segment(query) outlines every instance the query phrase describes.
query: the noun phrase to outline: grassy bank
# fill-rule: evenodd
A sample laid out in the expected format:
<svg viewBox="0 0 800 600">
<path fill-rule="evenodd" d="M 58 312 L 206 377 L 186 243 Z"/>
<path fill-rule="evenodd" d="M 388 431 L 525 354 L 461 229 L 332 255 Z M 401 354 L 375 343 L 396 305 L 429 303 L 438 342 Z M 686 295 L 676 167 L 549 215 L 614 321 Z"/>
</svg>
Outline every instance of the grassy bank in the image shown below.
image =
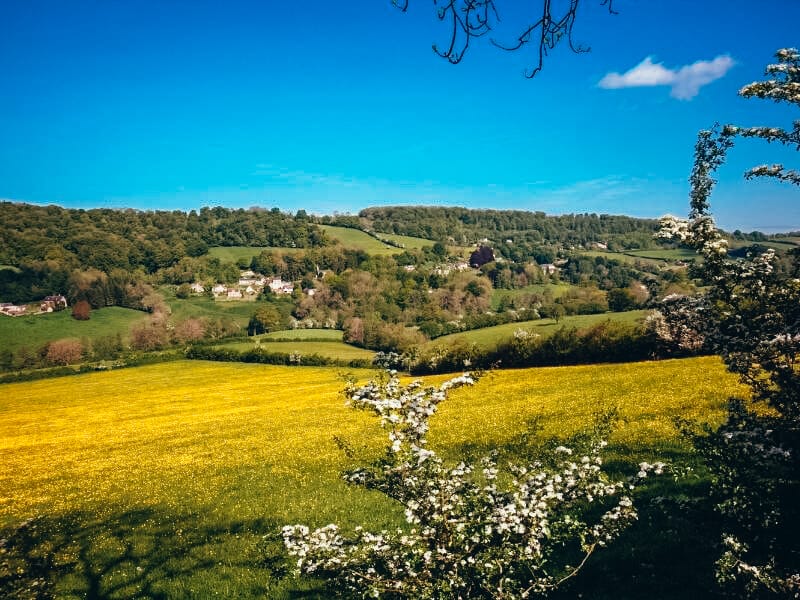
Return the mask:
<svg viewBox="0 0 800 600">
<path fill-rule="evenodd" d="M 567 316 L 562 318 L 557 322 L 553 319 L 542 319 L 509 323 L 495 326 L 461 332 L 437 338 L 428 344 L 433 345 L 446 345 L 452 341 L 461 340 L 484 347 L 490 347 L 505 339 L 509 338 L 519 329 L 526 330 L 544 336 L 550 335 L 562 327 L 573 327 L 579 329 L 585 328 L 609 320 L 625 323 L 635 323 L 641 321 L 648 312 L 643 310 L 625 312 Z"/>
<path fill-rule="evenodd" d="M 69 309 L 52 313 L 19 317 L 0 316 L 0 348 L 15 351 L 24 346 L 33 349 L 37 349 L 49 341 L 65 338 L 69 338 L 94 340 L 100 337 L 112 336 L 118 333 L 127 341 L 131 327 L 135 323 L 144 319 L 147 315 L 140 311 L 117 307 L 106 307 L 91 312 L 89 321 L 79 321 L 72 318 Z"/>
</svg>

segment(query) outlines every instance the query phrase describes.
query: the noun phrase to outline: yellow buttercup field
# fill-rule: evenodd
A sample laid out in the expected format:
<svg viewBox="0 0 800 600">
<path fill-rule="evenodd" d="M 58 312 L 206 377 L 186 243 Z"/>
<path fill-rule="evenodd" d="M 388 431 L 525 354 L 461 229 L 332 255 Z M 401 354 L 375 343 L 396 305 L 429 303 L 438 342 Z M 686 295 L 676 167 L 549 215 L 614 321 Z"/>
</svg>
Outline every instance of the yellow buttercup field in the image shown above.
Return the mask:
<svg viewBox="0 0 800 600">
<path fill-rule="evenodd" d="M 106 597 L 214 595 L 283 597 L 297 589 L 314 589 L 314 582 L 296 581 L 270 564 L 282 555 L 274 536 L 281 524 L 293 523 L 386 526 L 402 522 L 402 512 L 379 494 L 347 487 L 338 474 L 351 463 L 336 441 L 345 441 L 359 457 L 380 456 L 385 440 L 375 418 L 344 406 L 342 373 L 338 369 L 182 361 L 117 371 L 0 386 L 0 521 L 8 539 L 0 566 L 0 575 L 19 572 L 20 586 L 47 585 L 57 597 L 99 593 Z M 744 391 L 716 357 L 644 363 L 498 371 L 488 375 L 474 387 L 453 392 L 432 421 L 431 445 L 450 454 L 465 445 L 496 446 L 514 439 L 538 416 L 544 437 L 563 437 L 589 426 L 596 412 L 616 408 L 621 415 L 609 449 L 626 455 L 652 457 L 660 447 L 678 445 L 672 417 L 717 421 L 727 398 Z M 27 518 L 34 524 L 14 529 Z"/>
</svg>

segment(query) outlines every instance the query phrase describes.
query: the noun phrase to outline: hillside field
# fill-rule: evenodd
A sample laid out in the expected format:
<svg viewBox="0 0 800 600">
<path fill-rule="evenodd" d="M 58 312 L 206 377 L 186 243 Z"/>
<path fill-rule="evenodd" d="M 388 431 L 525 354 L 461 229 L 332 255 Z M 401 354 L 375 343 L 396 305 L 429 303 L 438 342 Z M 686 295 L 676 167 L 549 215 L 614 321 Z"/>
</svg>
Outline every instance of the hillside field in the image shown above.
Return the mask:
<svg viewBox="0 0 800 600">
<path fill-rule="evenodd" d="M 338 369 L 183 361 L 116 371 L 2 386 L 0 401 L 0 537 L 5 538 L 0 564 L 0 595 L 7 597 L 22 589 L 39 589 L 59 597 L 256 597 L 318 597 L 319 583 L 287 575 L 277 534 L 283 524 L 304 523 L 315 527 L 334 521 L 349 529 L 360 523 L 374 529 L 402 524 L 402 510 L 378 494 L 346 486 L 338 474 L 350 464 L 333 437 L 347 440 L 359 458 L 378 457 L 385 440 L 374 417 L 346 408 L 340 392 L 343 386 Z M 491 372 L 473 388 L 456 390 L 432 420 L 431 445 L 454 459 L 465 448 L 497 447 L 518 440 L 530 421 L 538 420 L 537 439 L 561 438 L 588 427 L 597 411 L 617 408 L 621 417 L 607 448 L 619 468 L 635 469 L 640 460 L 686 460 L 686 451 L 672 424 L 673 416 L 717 421 L 726 398 L 742 390 L 716 357 L 644 363 Z M 684 548 L 672 522 L 669 538 L 654 533 L 644 515 L 614 568 L 632 569 L 625 577 L 639 578 L 643 599 L 658 588 L 660 597 L 692 595 L 679 563 L 694 560 L 693 547 Z M 586 574 L 595 598 L 619 598 L 600 562 Z M 661 580 L 637 555 L 625 561 L 637 539 L 648 545 L 648 562 L 669 565 Z"/>
<path fill-rule="evenodd" d="M 261 254 L 262 251 L 296 252 L 299 249 L 293 248 L 274 247 L 252 246 L 219 246 L 209 248 L 208 255 L 218 259 L 222 262 L 229 262 L 238 263 L 239 260 L 245 260 L 249 263 L 253 258 Z"/>
<path fill-rule="evenodd" d="M 193 295 L 186 299 L 179 299 L 175 297 L 174 287 L 170 286 L 161 286 L 159 291 L 164 297 L 171 310 L 171 319 L 177 322 L 190 318 L 207 318 L 211 319 L 222 318 L 232 319 L 240 328 L 246 328 L 250 318 L 255 310 L 254 300 L 229 301 L 225 299 L 216 300 L 205 296 Z"/>
<path fill-rule="evenodd" d="M 91 311 L 89 321 L 79 321 L 72 318 L 70 309 L 46 314 L 15 317 L 0 316 L 0 349 L 7 349 L 15 352 L 23 346 L 35 351 L 47 342 L 65 338 L 85 339 L 91 340 L 120 333 L 124 341 L 128 339 L 131 327 L 135 323 L 142 320 L 147 316 L 144 312 L 120 307 L 108 307 Z"/>
<path fill-rule="evenodd" d="M 532 284 L 521 288 L 511 289 L 493 289 L 491 295 L 491 304 L 492 310 L 498 310 L 503 299 L 509 299 L 529 294 L 543 294 L 548 292 L 552 294 L 554 298 L 560 297 L 572 287 L 569 283 L 559 281 L 556 283 Z"/>
<path fill-rule="evenodd" d="M 320 225 L 319 227 L 324 230 L 327 235 L 347 248 L 362 250 L 370 254 L 386 255 L 399 254 L 404 250 L 382 242 L 360 230 L 346 227 L 326 225 Z"/>
<path fill-rule="evenodd" d="M 379 231 L 378 235 L 383 238 L 388 239 L 396 243 L 402 244 L 406 249 L 420 249 L 426 246 L 434 246 L 435 241 L 423 238 L 389 233 L 380 233 Z"/>
<path fill-rule="evenodd" d="M 607 320 L 629 323 L 635 323 L 641 321 L 646 315 L 648 311 L 644 310 L 634 310 L 635 311 L 601 313 L 599 314 L 564 316 L 558 323 L 553 319 L 548 318 L 528 321 L 513 322 L 495 326 L 455 333 L 437 338 L 427 343 L 437 345 L 451 342 L 457 340 L 462 340 L 484 347 L 489 347 L 512 336 L 519 329 L 527 330 L 542 336 L 550 335 L 562 327 L 587 328 Z"/>
<path fill-rule="evenodd" d="M 295 329 L 291 330 L 282 330 L 256 336 L 250 339 L 259 339 L 263 341 L 296 341 L 300 340 L 307 341 L 337 341 L 341 342 L 343 338 L 343 331 L 334 329 Z"/>
<path fill-rule="evenodd" d="M 271 341 L 267 338 L 262 341 L 252 341 L 249 337 L 247 341 L 240 341 L 221 344 L 216 347 L 244 352 L 259 348 L 268 352 L 283 353 L 298 353 L 303 356 L 314 354 L 333 359 L 346 360 L 362 359 L 371 360 L 375 355 L 374 351 L 356 347 L 339 341 L 329 340 L 324 341 L 320 340 L 306 341 L 299 339 L 295 341 Z"/>
</svg>

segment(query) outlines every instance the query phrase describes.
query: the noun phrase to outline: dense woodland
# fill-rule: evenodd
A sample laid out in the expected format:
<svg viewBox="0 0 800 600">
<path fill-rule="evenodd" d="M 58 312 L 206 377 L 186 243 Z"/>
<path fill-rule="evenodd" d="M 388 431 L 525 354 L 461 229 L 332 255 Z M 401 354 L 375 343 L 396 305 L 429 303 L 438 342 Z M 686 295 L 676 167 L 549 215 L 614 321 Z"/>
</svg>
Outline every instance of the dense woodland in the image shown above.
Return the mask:
<svg viewBox="0 0 800 600">
<path fill-rule="evenodd" d="M 375 231 L 421 237 L 444 242 L 467 244 L 484 238 L 490 240 L 505 258 L 516 260 L 538 253 L 551 260 L 541 260 L 537 262 L 551 262 L 552 256 L 548 254 L 553 248 L 574 246 L 597 241 L 609 243 L 613 249 L 653 247 L 653 234 L 658 228 L 658 221 L 654 219 L 640 219 L 624 216 L 585 214 L 549 216 L 544 213 L 513 210 L 477 210 L 455 207 L 390 206 L 363 209 L 358 216 Z"/>
</svg>

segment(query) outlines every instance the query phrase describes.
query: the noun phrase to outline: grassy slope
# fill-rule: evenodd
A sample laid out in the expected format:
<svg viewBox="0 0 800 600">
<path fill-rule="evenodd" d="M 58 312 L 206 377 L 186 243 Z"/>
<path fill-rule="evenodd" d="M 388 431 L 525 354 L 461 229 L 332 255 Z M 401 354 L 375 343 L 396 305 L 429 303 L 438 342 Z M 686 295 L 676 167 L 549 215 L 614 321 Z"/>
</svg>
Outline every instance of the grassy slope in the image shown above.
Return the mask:
<svg viewBox="0 0 800 600">
<path fill-rule="evenodd" d="M 56 596 L 255 597 L 293 597 L 314 584 L 282 576 L 277 528 L 286 523 L 385 526 L 400 522 L 402 515 L 379 495 L 345 486 L 337 474 L 348 463 L 332 438 L 334 434 L 353 443 L 358 455 L 376 456 L 384 442 L 374 417 L 345 408 L 336 369 L 188 362 L 176 362 L 121 371 L 3 386 L 0 406 L 0 486 L 0 523 L 9 524 L 40 514 L 35 529 L 10 539 L 9 560 L 44 555 L 28 567 L 30 578 L 39 575 L 54 582 Z M 682 451 L 670 422 L 673 415 L 716 420 L 727 397 L 739 389 L 715 358 L 628 364 L 494 372 L 472 389 L 455 391 L 432 422 L 431 444 L 449 454 L 464 446 L 494 446 L 514 439 L 532 419 L 539 418 L 543 437 L 562 436 L 584 428 L 595 411 L 617 407 L 623 420 L 611 439 L 610 451 L 632 463 Z M 640 576 L 653 578 L 647 568 Z"/>
<path fill-rule="evenodd" d="M 553 294 L 553 297 L 558 297 L 562 295 L 571 287 L 569 283 L 559 282 L 555 284 L 534 284 L 521 288 L 509 290 L 503 289 L 492 289 L 491 307 L 494 311 L 498 308 L 502 299 L 506 297 L 512 297 L 534 293 L 541 294 L 547 291 Z"/>
<path fill-rule="evenodd" d="M 260 339 L 264 341 L 311 340 L 342 341 L 343 333 L 341 330 L 327 329 L 297 329 L 295 330 L 285 330 L 273 332 L 259 336 L 255 336 L 255 339 Z"/>
<path fill-rule="evenodd" d="M 107 307 L 91 312 L 89 321 L 78 321 L 72 318 L 69 309 L 49 314 L 14 317 L 0 316 L 0 348 L 15 351 L 24 346 L 36 350 L 46 342 L 64 338 L 86 338 L 90 340 L 118 333 L 126 340 L 133 324 L 145 318 L 144 312 L 118 307 Z"/>
<path fill-rule="evenodd" d="M 681 260 L 691 260 L 697 258 L 697 254 L 692 250 L 684 248 L 678 248 L 676 249 L 660 249 L 638 250 L 627 251 L 626 254 L 636 257 L 647 258 L 658 260 L 672 261 Z"/>
<path fill-rule="evenodd" d="M 329 237 L 336 240 L 344 246 L 348 248 L 360 249 L 370 254 L 379 254 L 388 255 L 401 253 L 404 250 L 383 243 L 372 237 L 362 231 L 351 228 L 325 225 L 319 226 L 324 230 Z"/>
<path fill-rule="evenodd" d="M 288 353 L 298 352 L 302 355 L 318 354 L 325 357 L 344 360 L 361 359 L 373 359 L 375 352 L 346 344 L 340 341 L 299 341 L 267 341 L 259 342 L 257 347 L 255 341 L 233 342 L 218 346 L 239 351 L 253 350 L 258 347 L 269 352 Z"/>
<path fill-rule="evenodd" d="M 403 245 L 408 249 L 420 249 L 425 246 L 433 246 L 436 242 L 423 238 L 385 233 L 378 233 L 382 237 Z"/>
<path fill-rule="evenodd" d="M 324 225 L 319 225 L 330 238 L 337 241 L 347 248 L 361 249 L 371 254 L 382 254 L 387 255 L 400 253 L 404 250 L 383 243 L 359 230 L 343 227 Z M 272 250 L 282 252 L 295 252 L 302 249 L 288 248 L 252 247 L 241 246 L 233 246 L 229 247 L 216 247 L 210 248 L 208 254 L 219 259 L 224 262 L 236 262 L 243 258 L 249 260 L 258 255 L 264 250 Z M 423 239 L 389 234 L 380 234 L 405 244 L 407 248 L 420 248 L 424 245 L 433 245 L 431 241 Z"/>
<path fill-rule="evenodd" d="M 698 256 L 690 250 L 682 249 L 652 249 L 650 250 L 634 250 L 623 253 L 597 250 L 581 250 L 578 254 L 586 256 L 595 257 L 599 256 L 608 259 L 612 259 L 631 264 L 638 262 L 660 266 L 680 260 L 697 260 Z"/>
<path fill-rule="evenodd" d="M 771 247 L 777 250 L 785 251 L 797 248 L 800 243 L 797 238 L 781 238 L 773 240 L 769 240 L 762 242 L 758 242 L 739 240 L 729 240 L 729 246 L 734 249 L 744 247 L 748 247 L 757 244 L 762 246 Z"/>
<path fill-rule="evenodd" d="M 182 300 L 175 298 L 174 292 L 169 286 L 163 286 L 159 290 L 172 310 L 172 320 L 178 322 L 191 317 L 198 318 L 214 318 L 227 317 L 232 319 L 241 327 L 246 327 L 250 318 L 257 308 L 253 301 L 230 301 L 224 300 L 218 301 L 205 296 L 191 296 L 187 299 Z"/>
<path fill-rule="evenodd" d="M 544 336 L 548 335 L 564 326 L 568 327 L 585 328 L 609 319 L 622 322 L 633 323 L 642 319 L 648 311 L 637 310 L 618 313 L 605 313 L 599 314 L 569 316 L 562 318 L 558 324 L 552 319 L 544 319 L 511 323 L 480 329 L 461 332 L 437 338 L 429 344 L 438 344 L 447 343 L 453 340 L 460 339 L 486 347 L 490 346 L 503 339 L 510 337 L 518 329 L 525 329 Z"/>
<path fill-rule="evenodd" d="M 209 248 L 208 255 L 217 258 L 222 262 L 231 262 L 236 263 L 241 259 L 245 259 L 249 262 L 253 257 L 258 256 L 263 250 L 285 252 L 295 252 L 299 250 L 295 248 L 275 247 L 239 246 L 230 246 L 228 247 L 215 247 Z"/>
</svg>

